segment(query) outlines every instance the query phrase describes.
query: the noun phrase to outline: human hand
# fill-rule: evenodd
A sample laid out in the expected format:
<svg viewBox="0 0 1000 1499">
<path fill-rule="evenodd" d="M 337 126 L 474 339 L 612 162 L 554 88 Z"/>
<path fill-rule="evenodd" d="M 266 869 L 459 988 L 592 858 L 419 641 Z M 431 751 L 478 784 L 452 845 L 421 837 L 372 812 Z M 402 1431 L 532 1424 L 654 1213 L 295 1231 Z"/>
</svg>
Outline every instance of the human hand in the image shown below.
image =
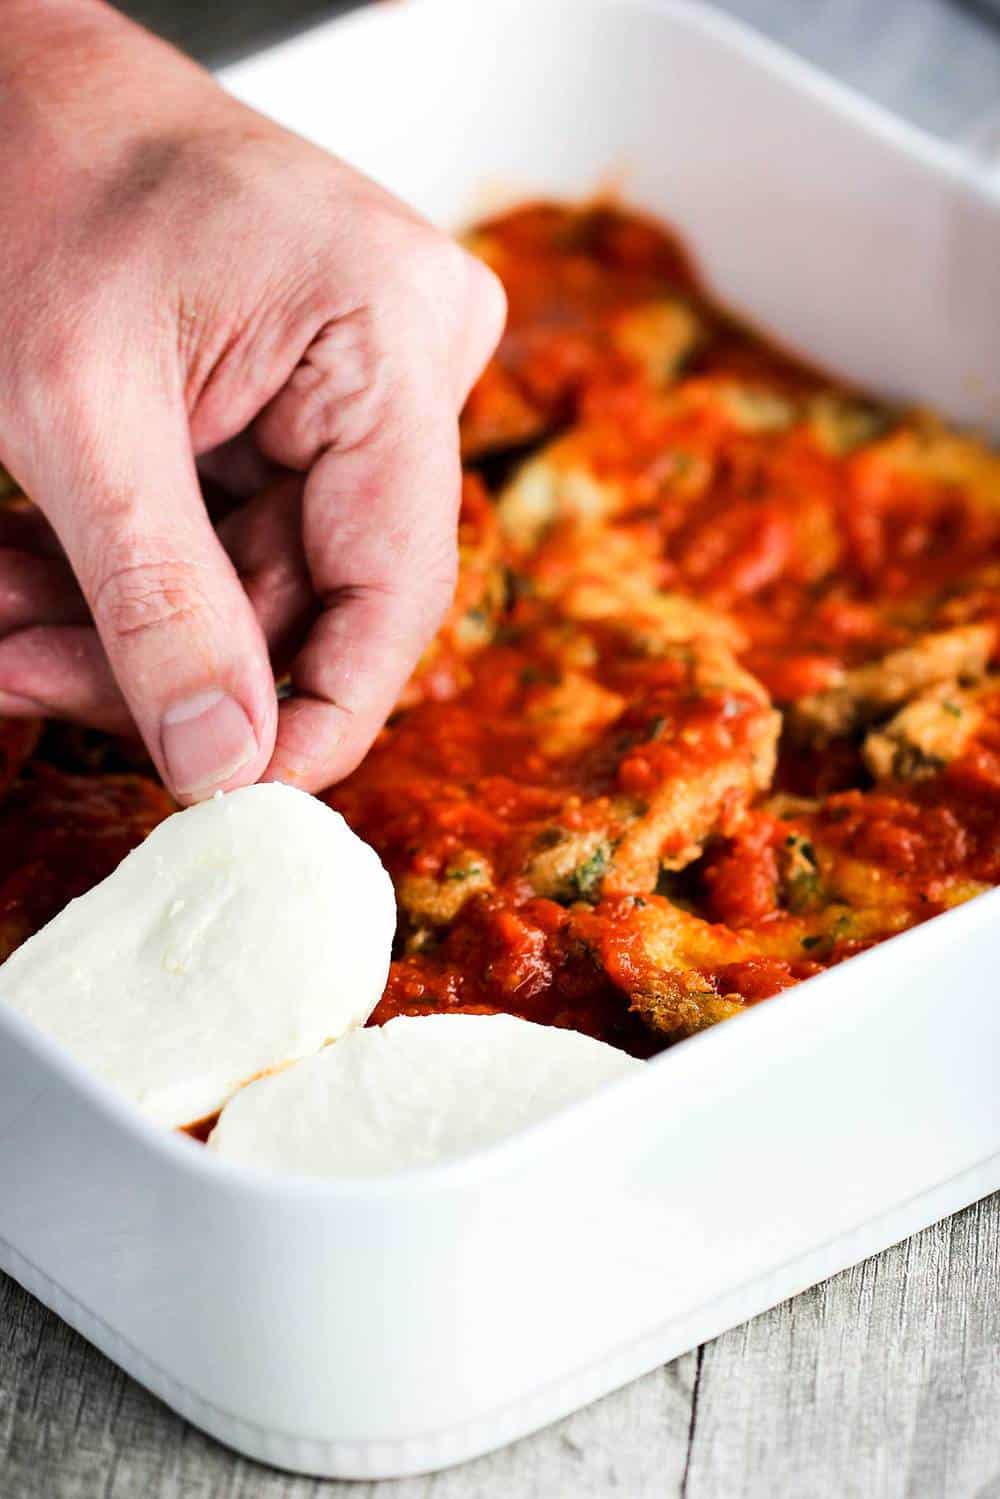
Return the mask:
<svg viewBox="0 0 1000 1499">
<path fill-rule="evenodd" d="M 457 412 L 501 332 L 504 297 L 491 273 L 366 178 L 227 97 L 202 70 L 95 0 L 5 0 L 0 83 L 0 149 L 5 191 L 0 268 L 0 458 L 42 514 L 0 513 L 0 715 L 56 715 L 119 730 L 135 724 L 167 785 L 183 801 L 268 777 L 316 790 L 346 774 L 364 754 L 448 604 L 454 583 L 459 482 Z M 243 502 L 214 530 L 199 485 L 199 469 Z M 273 673 L 289 665 L 292 694 L 278 706 Z"/>
</svg>

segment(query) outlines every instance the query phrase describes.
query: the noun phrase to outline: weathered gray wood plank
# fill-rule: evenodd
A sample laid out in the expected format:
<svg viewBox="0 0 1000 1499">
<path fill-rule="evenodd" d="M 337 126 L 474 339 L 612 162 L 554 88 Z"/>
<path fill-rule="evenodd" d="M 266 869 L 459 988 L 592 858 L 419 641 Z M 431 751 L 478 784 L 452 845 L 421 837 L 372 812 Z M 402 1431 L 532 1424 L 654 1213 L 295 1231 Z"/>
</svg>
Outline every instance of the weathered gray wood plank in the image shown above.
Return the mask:
<svg viewBox="0 0 1000 1499">
<path fill-rule="evenodd" d="M 717 1340 L 704 1349 L 685 1499 L 770 1499 L 777 1494 L 866 1499 L 903 1499 L 1000 1494 L 1000 1197 L 992 1198 Z"/>
<path fill-rule="evenodd" d="M 447 1473 L 386 1484 L 336 1484 L 274 1473 L 230 1453 L 180 1421 L 9 1281 L 0 1280 L 0 1494 L 3 1499 L 338 1499 L 693 1499 L 772 1499 L 776 1495 L 846 1499 L 1000 1499 L 1000 1202 L 999 1195 L 783 1305 L 551 1428 L 502 1451 Z"/>
</svg>

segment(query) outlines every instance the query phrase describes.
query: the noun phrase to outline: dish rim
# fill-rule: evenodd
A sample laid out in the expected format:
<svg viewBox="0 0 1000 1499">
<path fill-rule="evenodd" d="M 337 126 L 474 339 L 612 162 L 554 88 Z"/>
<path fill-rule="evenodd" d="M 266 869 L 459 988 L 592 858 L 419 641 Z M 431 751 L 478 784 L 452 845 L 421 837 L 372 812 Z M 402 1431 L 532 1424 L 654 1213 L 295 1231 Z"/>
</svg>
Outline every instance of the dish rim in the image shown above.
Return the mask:
<svg viewBox="0 0 1000 1499">
<path fill-rule="evenodd" d="M 777 78 L 781 85 L 811 98 L 911 159 L 918 156 L 922 165 L 971 192 L 991 207 L 1000 207 L 1000 173 L 960 141 L 944 138 L 896 113 L 739 17 L 729 14 L 707 0 L 575 0 L 595 11 L 632 11 L 659 16 L 667 15 L 741 54 L 747 62 Z M 399 13 L 463 11 L 465 0 L 392 0 L 392 4 L 355 0 L 355 8 L 339 16 L 319 19 L 294 34 L 213 71 L 223 88 L 238 90 L 242 78 L 264 62 L 269 66 L 284 55 L 306 48 L 314 35 L 336 31 L 340 35 L 391 25 Z M 507 9 L 516 21 L 524 17 L 521 0 L 484 0 L 496 11 Z M 535 6 L 570 8 L 567 0 L 534 0 Z"/>
</svg>

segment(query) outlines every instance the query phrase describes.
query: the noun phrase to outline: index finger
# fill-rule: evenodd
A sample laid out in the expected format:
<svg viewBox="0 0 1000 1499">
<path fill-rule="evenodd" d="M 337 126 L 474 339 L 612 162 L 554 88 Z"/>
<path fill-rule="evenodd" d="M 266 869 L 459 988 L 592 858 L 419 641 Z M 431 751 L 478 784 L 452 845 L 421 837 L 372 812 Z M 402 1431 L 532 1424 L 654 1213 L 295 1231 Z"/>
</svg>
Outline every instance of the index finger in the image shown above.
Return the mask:
<svg viewBox="0 0 1000 1499">
<path fill-rule="evenodd" d="M 291 669 L 293 696 L 280 705 L 276 749 L 265 775 L 317 791 L 353 770 L 384 722 L 448 606 L 455 586 L 456 526 L 460 489 L 457 417 L 450 402 L 400 389 L 367 440 L 347 451 L 329 450 L 319 458 L 306 482 L 303 519 L 307 562 L 322 609 Z"/>
</svg>

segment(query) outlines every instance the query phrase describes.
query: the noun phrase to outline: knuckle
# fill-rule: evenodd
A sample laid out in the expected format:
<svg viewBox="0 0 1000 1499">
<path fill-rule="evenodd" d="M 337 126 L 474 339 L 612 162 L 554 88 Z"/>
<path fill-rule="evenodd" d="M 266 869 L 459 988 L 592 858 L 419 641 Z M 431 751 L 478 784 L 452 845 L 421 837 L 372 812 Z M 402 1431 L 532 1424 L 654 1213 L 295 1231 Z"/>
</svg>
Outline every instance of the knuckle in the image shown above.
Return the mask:
<svg viewBox="0 0 1000 1499">
<path fill-rule="evenodd" d="M 184 561 L 170 560 L 147 561 L 135 558 L 126 553 L 111 557 L 105 564 L 91 602 L 92 612 L 101 633 L 121 642 L 157 632 L 166 626 L 188 623 L 206 613 L 207 603 L 190 564 Z"/>
<path fill-rule="evenodd" d="M 388 398 L 385 359 L 374 319 L 367 308 L 359 308 L 328 323 L 321 331 L 289 383 L 290 401 L 283 402 L 281 443 L 300 455 L 302 463 L 307 465 L 322 448 L 332 447 L 344 452 L 364 443 L 375 431 Z"/>
<path fill-rule="evenodd" d="M 485 355 L 492 350 L 499 338 L 507 318 L 507 296 L 501 280 L 493 270 L 476 257 L 466 254 L 466 267 L 469 289 L 468 307 L 471 315 L 470 320 L 482 340 Z"/>
<path fill-rule="evenodd" d="M 484 363 L 498 340 L 506 318 L 507 298 L 497 275 L 452 238 L 435 229 L 420 227 L 415 233 L 411 229 L 404 251 L 397 254 L 395 292 L 386 309 L 389 324 L 398 339 L 400 329 L 410 329 L 410 348 L 416 343 L 429 367 L 449 367 L 458 349 L 470 349 L 472 357 Z"/>
<path fill-rule="evenodd" d="M 429 263 L 435 268 L 438 275 L 445 284 L 456 286 L 463 285 L 467 277 L 470 257 L 464 248 L 452 236 L 433 229 L 427 248 Z"/>
<path fill-rule="evenodd" d="M 464 289 L 467 273 L 466 264 L 468 256 L 456 241 L 433 226 L 418 223 L 405 225 L 405 231 L 392 247 L 390 281 L 395 284 L 399 296 L 402 300 L 426 309 L 436 309 L 449 302 Z"/>
<path fill-rule="evenodd" d="M 454 239 L 436 230 L 432 230 L 419 240 L 416 254 L 408 255 L 407 268 L 431 305 L 439 305 L 442 301 L 450 302 L 460 297 L 466 285 L 468 255 Z"/>
</svg>

